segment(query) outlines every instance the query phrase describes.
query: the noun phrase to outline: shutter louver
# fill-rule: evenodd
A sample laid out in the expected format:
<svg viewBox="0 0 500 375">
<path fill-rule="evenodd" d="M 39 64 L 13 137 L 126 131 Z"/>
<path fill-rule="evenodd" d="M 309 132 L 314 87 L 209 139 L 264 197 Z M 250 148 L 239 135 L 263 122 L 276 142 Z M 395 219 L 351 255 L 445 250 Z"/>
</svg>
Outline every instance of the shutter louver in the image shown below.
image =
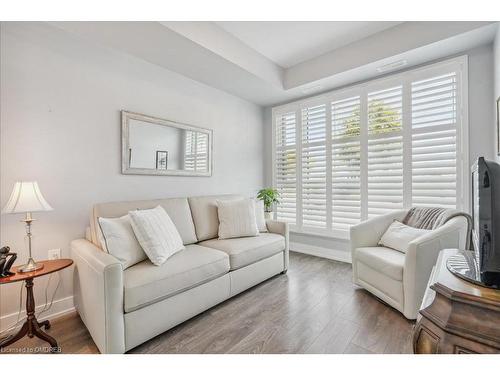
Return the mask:
<svg viewBox="0 0 500 375">
<path fill-rule="evenodd" d="M 392 88 L 379 91 L 368 94 L 368 148 L 367 163 L 368 195 L 367 200 L 368 218 L 403 208 L 403 150 L 402 127 L 402 85 Z"/>
<path fill-rule="evenodd" d="M 412 204 L 418 206 L 438 206 L 450 208 L 457 208 L 457 174 L 456 125 L 457 107 L 456 98 L 457 94 L 456 81 L 456 72 L 415 82 L 411 86 L 411 99 L 412 103 L 411 112 L 413 134 L 412 139 Z"/>
<path fill-rule="evenodd" d="M 326 105 L 321 105 L 302 109 L 302 155 L 301 160 L 302 166 L 302 225 L 305 227 L 326 228 L 326 147 L 325 143 L 326 139 Z"/>
<path fill-rule="evenodd" d="M 296 222 L 296 198 L 297 194 L 296 189 L 296 170 L 297 166 L 296 161 L 296 117 L 294 112 L 281 115 L 276 119 L 275 170 L 275 184 L 280 196 L 280 203 L 277 207 L 277 219 L 293 224 Z"/>
<path fill-rule="evenodd" d="M 332 228 L 339 230 L 347 230 L 350 226 L 359 222 L 361 218 L 360 164 L 360 96 L 355 97 L 332 102 L 331 106 L 332 112 L 332 224 Z"/>
</svg>

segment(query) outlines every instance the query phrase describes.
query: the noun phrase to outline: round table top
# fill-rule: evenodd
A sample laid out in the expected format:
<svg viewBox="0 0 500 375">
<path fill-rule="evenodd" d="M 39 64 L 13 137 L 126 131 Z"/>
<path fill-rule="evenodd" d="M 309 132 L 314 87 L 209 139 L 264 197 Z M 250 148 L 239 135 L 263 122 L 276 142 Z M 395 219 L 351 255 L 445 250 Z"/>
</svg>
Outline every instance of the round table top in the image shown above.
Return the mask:
<svg viewBox="0 0 500 375">
<path fill-rule="evenodd" d="M 73 264 L 73 260 L 69 259 L 58 259 L 54 260 L 48 260 L 38 261 L 36 262 L 44 265 L 43 268 L 32 272 L 28 272 L 24 273 L 18 272 L 18 269 L 22 267 L 22 265 L 13 267 L 10 272 L 15 272 L 15 274 L 7 277 L 0 278 L 0 284 L 4 284 L 11 283 L 37 277 L 43 276 L 63 269 Z"/>
</svg>

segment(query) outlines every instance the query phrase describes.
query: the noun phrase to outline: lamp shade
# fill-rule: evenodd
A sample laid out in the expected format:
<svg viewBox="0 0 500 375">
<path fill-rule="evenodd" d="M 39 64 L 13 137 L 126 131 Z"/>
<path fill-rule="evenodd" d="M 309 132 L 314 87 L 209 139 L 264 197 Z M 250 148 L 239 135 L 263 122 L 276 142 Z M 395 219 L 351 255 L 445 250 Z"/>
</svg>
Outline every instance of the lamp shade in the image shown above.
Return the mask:
<svg viewBox="0 0 500 375">
<path fill-rule="evenodd" d="M 16 182 L 15 186 L 7 203 L 4 207 L 2 211 L 3 214 L 9 214 L 33 212 L 46 211 L 54 210 L 47 202 L 42 195 L 36 181 L 31 181 L 29 182 Z"/>
</svg>

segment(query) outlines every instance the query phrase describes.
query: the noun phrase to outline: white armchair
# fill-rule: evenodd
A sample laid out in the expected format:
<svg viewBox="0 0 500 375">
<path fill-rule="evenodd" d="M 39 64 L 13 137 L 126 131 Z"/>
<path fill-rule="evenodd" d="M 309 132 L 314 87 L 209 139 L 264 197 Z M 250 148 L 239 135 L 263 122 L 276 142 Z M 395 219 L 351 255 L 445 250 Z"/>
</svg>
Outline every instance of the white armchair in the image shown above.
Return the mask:
<svg viewBox="0 0 500 375">
<path fill-rule="evenodd" d="M 407 254 L 378 245 L 380 238 L 394 220 L 402 221 L 409 210 L 399 210 L 366 221 L 351 227 L 350 232 L 350 240 L 354 283 L 362 287 L 404 314 L 407 319 L 416 319 L 417 315 L 431 271 L 441 250 L 448 248 L 464 249 L 466 244 L 467 228 L 467 219 L 462 216 L 454 217 L 437 229 L 425 234 L 409 243 Z"/>
</svg>

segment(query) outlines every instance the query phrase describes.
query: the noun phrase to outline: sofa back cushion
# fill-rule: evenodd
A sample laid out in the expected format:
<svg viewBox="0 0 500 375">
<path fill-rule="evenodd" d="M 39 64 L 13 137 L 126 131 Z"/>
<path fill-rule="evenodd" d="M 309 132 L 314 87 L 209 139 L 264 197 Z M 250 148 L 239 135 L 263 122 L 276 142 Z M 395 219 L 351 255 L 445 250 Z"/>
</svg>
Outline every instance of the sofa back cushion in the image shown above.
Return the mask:
<svg viewBox="0 0 500 375">
<path fill-rule="evenodd" d="M 152 209 L 159 205 L 164 208 L 178 230 L 184 245 L 191 244 L 198 242 L 191 212 L 187 198 L 170 198 L 168 199 L 147 200 L 123 202 L 113 202 L 97 204 L 93 207 L 90 220 L 91 226 L 91 237 L 92 241 L 96 246 L 101 247 L 100 240 L 102 236 L 98 222 L 98 217 L 111 218 L 121 217 L 129 212 L 138 209 Z"/>
<path fill-rule="evenodd" d="M 217 200 L 232 200 L 243 199 L 243 196 L 239 195 L 215 195 L 213 196 L 206 196 L 192 197 L 188 198 L 194 224 L 198 241 L 202 241 L 218 237 L 219 222 L 218 215 Z"/>
</svg>

